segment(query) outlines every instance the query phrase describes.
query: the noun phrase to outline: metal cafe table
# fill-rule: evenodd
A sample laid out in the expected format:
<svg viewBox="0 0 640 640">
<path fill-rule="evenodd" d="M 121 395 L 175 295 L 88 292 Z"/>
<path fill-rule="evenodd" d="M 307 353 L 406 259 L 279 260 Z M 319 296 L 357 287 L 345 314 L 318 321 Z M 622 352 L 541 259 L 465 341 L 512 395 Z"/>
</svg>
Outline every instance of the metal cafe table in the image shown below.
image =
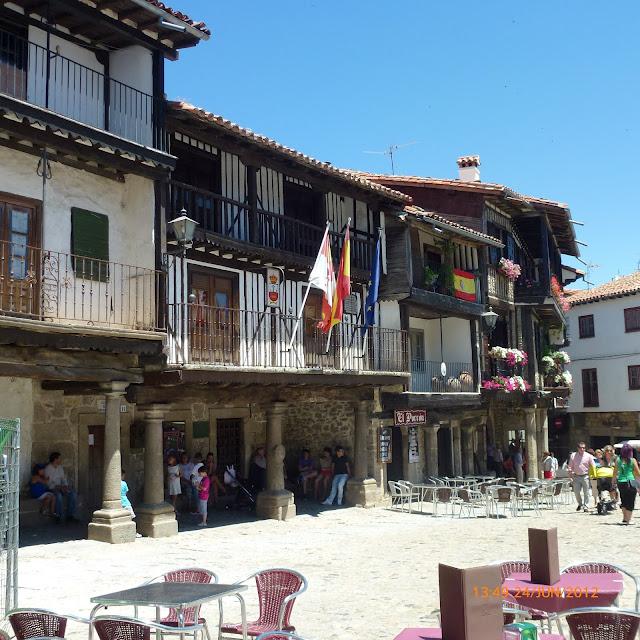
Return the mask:
<svg viewBox="0 0 640 640">
<path fill-rule="evenodd" d="M 211 601 L 231 596 L 235 597 L 240 603 L 243 634 L 243 640 L 247 640 L 246 607 L 242 592 L 247 590 L 247 585 L 239 584 L 206 584 L 182 582 L 156 582 L 103 595 L 92 597 L 90 601 L 96 605 L 91 612 L 91 620 L 95 617 L 96 612 L 102 607 L 117 606 L 156 607 L 157 622 L 160 622 L 160 608 L 172 608 L 176 610 L 178 615 L 179 625 L 176 629 L 176 635 L 180 635 L 180 629 L 184 626 L 185 632 L 189 632 L 189 626 L 184 624 L 184 610 Z"/>
</svg>

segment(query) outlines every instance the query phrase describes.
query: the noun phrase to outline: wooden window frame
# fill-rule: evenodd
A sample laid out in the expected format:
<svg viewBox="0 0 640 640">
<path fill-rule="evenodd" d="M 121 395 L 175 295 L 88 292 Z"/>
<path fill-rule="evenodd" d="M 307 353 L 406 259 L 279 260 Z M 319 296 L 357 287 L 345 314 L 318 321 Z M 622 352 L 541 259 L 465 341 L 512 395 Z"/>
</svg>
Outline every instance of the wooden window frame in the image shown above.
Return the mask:
<svg viewBox="0 0 640 640">
<path fill-rule="evenodd" d="M 587 314 L 578 317 L 578 325 L 579 339 L 586 339 L 595 337 L 595 325 L 594 314 Z M 582 321 L 590 318 L 590 322 L 591 332 L 589 333 L 583 331 L 583 325 Z"/>
<path fill-rule="evenodd" d="M 637 314 L 638 318 L 640 318 L 640 306 L 635 307 L 625 308 L 624 310 L 625 332 L 627 333 L 640 331 L 640 320 L 638 320 L 636 325 L 629 328 L 630 323 L 631 324 L 630 320 L 633 316 Z"/>
<path fill-rule="evenodd" d="M 597 373 L 597 368 L 589 368 L 587 369 L 582 369 L 582 374 L 583 406 L 586 407 L 599 407 L 599 395 Z M 585 384 L 585 379 L 592 374 L 593 371 L 593 379 L 588 379 L 588 384 Z M 594 381 L 595 383 L 595 394 L 593 393 Z M 588 387 L 589 393 L 585 393 Z"/>
<path fill-rule="evenodd" d="M 640 365 L 628 365 L 628 374 L 629 390 L 640 390 Z M 632 383 L 635 377 L 635 385 Z M 635 376 L 633 373 L 631 372 L 635 372 Z"/>
</svg>

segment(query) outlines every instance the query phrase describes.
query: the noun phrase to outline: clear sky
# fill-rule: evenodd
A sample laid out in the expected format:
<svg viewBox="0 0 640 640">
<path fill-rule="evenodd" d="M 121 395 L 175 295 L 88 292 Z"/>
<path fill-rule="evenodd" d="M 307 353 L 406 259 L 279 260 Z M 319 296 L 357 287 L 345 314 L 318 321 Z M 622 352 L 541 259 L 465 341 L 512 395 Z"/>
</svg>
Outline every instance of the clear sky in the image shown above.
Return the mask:
<svg viewBox="0 0 640 640">
<path fill-rule="evenodd" d="M 640 183 L 640 48 L 638 44 L 640 2 L 624 0 L 615 4 L 549 0 L 528 3 L 508 1 L 458 2 L 423 0 L 276 0 L 269 2 L 226 0 L 167 0 L 171 6 L 207 23 L 213 33 L 211 39 L 181 53 L 181 60 L 167 64 L 167 92 L 170 98 L 182 98 L 315 157 L 342 167 L 390 172 L 387 156 L 364 153 L 415 141 L 396 153 L 396 173 L 456 178 L 456 158 L 461 155 L 480 154 L 482 180 L 503 183 L 522 193 L 568 202 L 574 218 L 586 224 L 578 230 L 583 261 L 600 266 L 591 268 L 590 280 L 597 284 L 639 268 L 640 257 L 638 200 L 635 187 Z"/>
</svg>

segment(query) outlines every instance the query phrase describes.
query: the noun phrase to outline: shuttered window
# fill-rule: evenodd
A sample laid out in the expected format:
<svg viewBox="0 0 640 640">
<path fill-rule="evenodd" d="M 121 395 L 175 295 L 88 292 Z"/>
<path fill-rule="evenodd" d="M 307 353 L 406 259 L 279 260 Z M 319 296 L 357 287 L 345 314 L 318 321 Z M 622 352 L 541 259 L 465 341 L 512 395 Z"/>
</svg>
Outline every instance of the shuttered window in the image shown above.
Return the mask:
<svg viewBox="0 0 640 640">
<path fill-rule="evenodd" d="M 624 309 L 625 331 L 630 332 L 640 331 L 640 307 L 635 307 L 631 308 Z"/>
<path fill-rule="evenodd" d="M 629 389 L 632 390 L 640 390 L 640 365 L 632 365 L 628 367 Z"/>
<path fill-rule="evenodd" d="M 578 320 L 579 324 L 579 338 L 590 338 L 595 336 L 594 316 L 591 314 L 589 315 L 579 316 Z"/>
<path fill-rule="evenodd" d="M 109 277 L 109 228 L 108 219 L 106 215 L 78 208 L 71 208 L 72 223 L 71 244 L 73 267 L 77 277 L 90 280 L 106 282 Z"/>
<path fill-rule="evenodd" d="M 597 374 L 597 369 L 594 368 L 590 369 L 583 369 L 582 372 L 583 400 L 584 407 L 597 407 L 599 404 Z"/>
</svg>

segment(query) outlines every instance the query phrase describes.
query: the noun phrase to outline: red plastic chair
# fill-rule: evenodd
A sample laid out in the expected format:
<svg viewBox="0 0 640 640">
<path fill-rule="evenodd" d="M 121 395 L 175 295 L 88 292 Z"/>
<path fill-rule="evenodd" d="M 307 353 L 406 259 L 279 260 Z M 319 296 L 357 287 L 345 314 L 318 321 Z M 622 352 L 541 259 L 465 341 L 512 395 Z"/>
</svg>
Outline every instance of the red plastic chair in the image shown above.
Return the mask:
<svg viewBox="0 0 640 640">
<path fill-rule="evenodd" d="M 89 620 L 76 616 L 64 614 L 58 614 L 52 611 L 44 609 L 33 609 L 21 608 L 10 611 L 7 615 L 8 618 L 17 640 L 28 640 L 32 638 L 46 637 L 65 638 L 66 627 L 69 619 L 87 624 L 89 624 Z"/>
<path fill-rule="evenodd" d="M 605 608 L 584 608 L 576 609 L 557 615 L 555 618 L 559 625 L 564 619 L 569 627 L 572 640 L 635 640 L 640 626 L 640 612 L 607 607 Z"/>
<path fill-rule="evenodd" d="M 278 632 L 268 632 L 260 635 L 256 640 L 305 640 L 299 636 L 289 632 L 284 632 L 280 631 Z"/>
<path fill-rule="evenodd" d="M 634 590 L 634 605 L 636 611 L 640 611 L 640 579 L 629 571 L 621 567 L 609 563 L 595 562 L 588 562 L 575 565 L 571 565 L 563 569 L 560 573 L 567 573 L 596 574 L 619 573 L 627 577 L 633 582 Z M 616 604 L 619 602 L 617 598 Z"/>
<path fill-rule="evenodd" d="M 499 563 L 500 565 L 502 581 L 504 582 L 504 580 L 514 573 L 526 573 L 530 572 L 530 563 L 527 561 L 507 561 Z"/>
<path fill-rule="evenodd" d="M 152 622 L 142 621 L 137 619 L 120 616 L 100 616 L 92 619 L 92 624 L 96 631 L 100 640 L 150 640 L 151 632 L 159 631 L 161 634 L 168 633 L 176 633 L 174 627 Z M 202 630 L 202 625 L 194 625 L 198 630 Z"/>
<path fill-rule="evenodd" d="M 257 620 L 247 623 L 247 635 L 255 637 L 268 632 L 279 631 L 294 632 L 295 628 L 291 623 L 290 618 L 295 599 L 307 590 L 307 580 L 298 572 L 288 569 L 276 568 L 258 572 L 236 584 L 242 584 L 254 578 L 256 583 L 259 603 L 259 616 Z M 242 635 L 242 623 L 224 624 L 221 610 L 220 627 L 221 633 Z"/>
</svg>

